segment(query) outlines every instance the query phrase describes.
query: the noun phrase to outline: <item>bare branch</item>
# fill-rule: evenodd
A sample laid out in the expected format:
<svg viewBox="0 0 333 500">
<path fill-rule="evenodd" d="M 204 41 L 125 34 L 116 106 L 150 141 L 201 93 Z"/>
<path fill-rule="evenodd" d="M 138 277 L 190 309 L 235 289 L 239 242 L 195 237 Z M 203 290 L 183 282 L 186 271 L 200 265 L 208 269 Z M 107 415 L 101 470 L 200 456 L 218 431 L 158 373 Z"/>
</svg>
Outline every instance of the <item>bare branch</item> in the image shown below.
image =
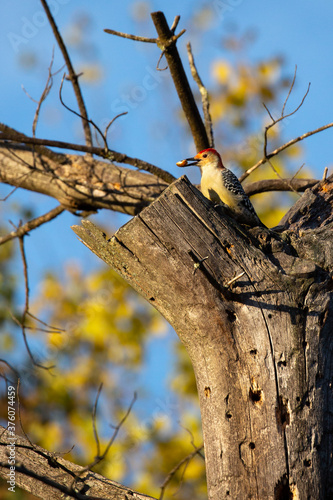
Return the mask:
<svg viewBox="0 0 333 500">
<path fill-rule="evenodd" d="M 162 68 L 159 67 L 160 63 L 162 59 L 165 54 L 165 51 L 162 51 L 157 62 L 156 66 L 156 70 L 159 71 L 164 71 L 168 69 L 168 66 L 166 66 Z"/>
<path fill-rule="evenodd" d="M 196 147 L 198 151 L 209 147 L 209 142 L 206 130 L 198 109 L 185 72 L 175 43 L 175 38 L 166 21 L 164 14 L 161 12 L 155 12 L 151 14 L 158 36 L 158 44 L 166 58 L 169 69 L 180 100 L 186 118 L 189 124 Z"/>
<path fill-rule="evenodd" d="M 295 65 L 295 69 L 293 79 L 291 84 L 286 98 L 282 108 L 281 116 L 284 116 L 284 112 L 288 101 L 292 91 L 293 90 L 296 79 L 297 71 L 297 65 Z"/>
<path fill-rule="evenodd" d="M 170 29 L 170 31 L 174 34 L 177 27 L 179 23 L 181 17 L 180 15 L 176 15 L 174 20 Z"/>
<path fill-rule="evenodd" d="M 289 188 L 288 190 L 292 191 L 296 193 L 300 196 L 296 189 L 295 190 L 290 182 L 289 184 L 289 180 L 285 179 L 282 178 L 282 177 L 276 169 L 273 164 L 269 159 L 268 162 L 268 163 L 275 174 L 279 179 L 287 184 Z M 303 168 L 304 164 L 296 171 L 298 172 Z M 296 177 L 297 173 L 292 177 Z"/>
<path fill-rule="evenodd" d="M 44 331 L 48 333 L 60 333 L 58 334 L 65 332 L 66 330 L 59 327 L 54 326 L 50 325 L 34 315 L 29 311 L 27 313 L 28 317 L 29 316 L 37 322 L 47 327 L 47 329 L 40 329 L 39 327 L 39 331 Z"/>
<path fill-rule="evenodd" d="M 173 182 L 175 178 L 173 175 L 154 165 L 139 159 L 130 157 L 124 154 L 111 150 L 105 150 L 104 148 L 92 147 L 59 141 L 33 138 L 26 136 L 0 123 L 0 132 L 2 129 L 4 133 L 0 133 L 0 141 L 12 141 L 16 143 L 30 144 L 36 146 L 41 146 L 44 148 L 40 150 L 43 155 L 45 150 L 49 156 L 51 152 L 44 146 L 47 146 L 83 152 L 94 154 L 109 160 L 131 165 L 141 170 L 144 170 L 162 179 L 169 184 Z"/>
<path fill-rule="evenodd" d="M 247 178 L 250 174 L 260 166 L 265 163 L 271 158 L 284 150 L 308 137 L 333 127 L 333 122 L 306 133 L 298 137 L 291 140 L 268 154 L 264 157 L 258 162 L 244 173 L 239 179 L 241 182 Z"/>
<path fill-rule="evenodd" d="M 9 362 L 4 359 L 0 359 L 0 363 L 2 363 L 7 366 L 10 370 L 12 370 L 18 380 L 19 377 L 19 373 Z M 1 374 L 1 376 L 7 380 L 9 379 L 6 376 L 6 375 Z"/>
<path fill-rule="evenodd" d="M 54 47 L 52 51 L 51 61 L 48 70 L 48 76 L 45 84 L 44 89 L 39 100 L 38 101 L 31 97 L 22 84 L 22 89 L 31 100 L 37 104 L 37 109 L 36 107 L 35 115 L 33 120 L 32 133 L 33 137 L 35 137 L 37 125 L 42 104 L 46 99 L 52 87 L 53 83 L 53 78 L 62 68 L 52 74 L 52 70 L 54 59 Z"/>
<path fill-rule="evenodd" d="M 65 61 L 69 73 L 69 77 L 72 83 L 74 91 L 82 119 L 82 124 L 85 136 L 87 146 L 92 146 L 92 138 L 91 131 L 89 125 L 87 112 L 81 91 L 78 81 L 78 76 L 75 72 L 73 67 L 66 47 L 47 3 L 46 0 L 40 0 L 46 14 L 59 47 L 61 51 Z"/>
<path fill-rule="evenodd" d="M 14 238 L 23 236 L 32 230 L 49 221 L 53 219 L 62 213 L 65 209 L 61 205 L 51 210 L 47 213 L 29 221 L 24 224 L 19 226 L 15 231 L 13 231 L 5 236 L 0 237 L 0 245 Z"/>
<path fill-rule="evenodd" d="M 159 196 L 166 187 L 168 183 L 151 174 L 89 157 L 74 155 L 64 155 L 61 165 L 44 156 L 35 156 L 28 147 L 12 145 L 10 151 L 5 147 L 0 147 L 0 181 L 4 183 L 47 195 L 59 201 L 62 207 L 74 213 L 106 209 L 133 215 L 137 214 Z"/>
<path fill-rule="evenodd" d="M 102 388 L 102 383 L 98 390 L 93 410 L 93 429 L 94 433 L 95 441 L 97 445 L 97 454 L 93 462 L 92 462 L 82 469 L 84 470 L 80 471 L 83 472 L 90 470 L 103 460 L 104 460 L 107 455 L 119 432 L 132 410 L 132 408 L 137 398 L 136 392 L 124 416 L 120 421 L 114 428 L 114 431 L 103 453 L 100 456 L 100 446 L 97 429 L 96 428 L 96 413 L 99 396 Z"/>
<path fill-rule="evenodd" d="M 171 470 L 161 486 L 161 492 L 158 500 L 162 500 L 164 496 L 165 491 L 168 485 L 174 476 L 181 467 L 185 464 L 186 468 L 188 464 L 195 456 L 196 455 L 200 453 L 204 446 L 202 445 L 198 447 L 192 452 L 185 457 Z"/>
<path fill-rule="evenodd" d="M 134 395 L 130 404 L 124 416 L 120 421 L 116 427 L 114 428 L 114 432 L 104 452 L 97 463 L 99 463 L 99 461 L 104 459 L 109 451 L 109 450 L 116 438 L 122 426 L 125 422 L 130 414 L 132 410 L 132 408 L 137 398 L 137 394 L 135 392 Z"/>
<path fill-rule="evenodd" d="M 197 84 L 202 98 L 202 104 L 204 116 L 205 124 L 206 131 L 210 145 L 210 147 L 214 147 L 214 142 L 212 122 L 209 106 L 209 97 L 208 92 L 205 86 L 204 86 L 196 68 L 192 51 L 190 41 L 187 45 L 187 49 L 189 62 L 192 76 L 194 80 Z"/>
<path fill-rule="evenodd" d="M 99 398 L 103 385 L 103 383 L 101 383 L 98 389 L 93 409 L 92 414 L 93 431 L 97 449 L 96 456 L 99 457 L 100 455 L 100 444 L 96 423 L 96 415 L 98 402 Z"/>
<path fill-rule="evenodd" d="M 289 179 L 265 179 L 247 184 L 244 185 L 244 190 L 248 196 L 252 196 L 259 193 L 277 191 L 290 191 L 303 192 L 307 189 L 312 187 L 320 181 L 313 179 L 301 179 L 291 178 Z"/>
<path fill-rule="evenodd" d="M 157 43 L 157 39 L 155 38 L 149 38 L 141 36 L 133 35 L 117 31 L 110 29 L 104 29 L 104 32 L 113 35 L 136 41 L 144 42 L 149 43 Z"/>
<path fill-rule="evenodd" d="M 275 120 L 272 115 L 270 111 L 264 102 L 263 105 L 265 109 L 270 117 L 273 123 Z"/>
<path fill-rule="evenodd" d="M 24 235 L 19 237 L 20 250 L 23 266 L 24 279 L 25 287 L 25 303 L 21 321 L 17 322 L 21 327 L 23 339 L 28 353 L 31 360 L 34 365 L 40 368 L 48 370 L 54 367 L 52 366 L 47 367 L 43 365 L 36 361 L 29 346 L 26 333 L 26 327 L 25 323 L 26 321 L 26 317 L 29 311 L 29 292 L 28 269 L 27 262 L 24 245 Z"/>
<path fill-rule="evenodd" d="M 108 146 L 106 138 L 100 129 L 94 121 L 85 117 L 79 113 L 67 106 L 63 100 L 62 95 L 63 82 L 64 82 L 66 75 L 64 74 L 60 85 L 59 92 L 59 98 L 62 105 L 69 111 L 75 115 L 81 118 L 81 120 L 85 120 L 92 125 L 102 138 L 104 143 L 105 151 L 109 150 L 108 149 Z"/>
<path fill-rule="evenodd" d="M 120 117 L 128 114 L 128 112 L 126 111 L 121 113 L 120 113 L 113 118 L 108 124 L 105 129 L 104 134 L 105 140 L 107 140 L 107 134 L 109 129 L 116 120 Z"/>
<path fill-rule="evenodd" d="M 284 113 L 286 106 L 292 91 L 295 83 L 297 70 L 297 66 L 295 66 L 295 70 L 293 79 L 286 98 L 282 108 L 281 114 L 278 119 L 274 119 L 274 118 L 267 107 L 263 102 L 263 104 L 271 119 L 272 123 L 265 127 L 264 140 L 264 148 L 263 146 L 264 154 L 264 158 L 268 158 L 267 157 L 268 131 L 277 124 L 287 118 L 293 115 L 300 109 L 304 102 L 309 92 L 311 84 L 309 82 L 307 90 L 302 99 L 299 105 L 291 112 L 286 115 Z"/>
<path fill-rule="evenodd" d="M 268 162 L 276 174 L 279 175 L 274 167 L 270 161 L 271 158 L 283 150 L 308 136 L 318 132 L 325 128 L 321 128 L 307 134 L 291 141 L 283 146 L 268 154 L 267 152 L 268 140 L 268 131 L 280 122 L 289 117 L 293 115 L 300 109 L 304 102 L 309 92 L 310 88 L 310 83 L 300 103 L 291 113 L 285 114 L 285 109 L 295 83 L 297 70 L 297 66 L 295 66 L 295 70 L 293 79 L 291 84 L 286 98 L 283 105 L 280 117 L 276 119 L 273 117 L 270 111 L 264 102 L 263 105 L 270 117 L 273 122 L 265 127 L 264 137 L 263 154 L 263 158 L 252 167 L 245 172 L 239 179 L 241 182 L 245 179 L 254 171 L 260 166 L 265 163 Z M 327 128 L 333 124 L 328 125 L 324 127 Z"/>
</svg>

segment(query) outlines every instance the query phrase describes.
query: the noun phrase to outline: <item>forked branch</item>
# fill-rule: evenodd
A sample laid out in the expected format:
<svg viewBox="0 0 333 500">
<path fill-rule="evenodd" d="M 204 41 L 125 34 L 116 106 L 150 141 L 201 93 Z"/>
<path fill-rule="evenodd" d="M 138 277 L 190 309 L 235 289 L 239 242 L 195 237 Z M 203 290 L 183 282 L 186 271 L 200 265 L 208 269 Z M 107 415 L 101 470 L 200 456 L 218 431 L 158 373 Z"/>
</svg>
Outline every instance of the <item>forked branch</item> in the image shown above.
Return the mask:
<svg viewBox="0 0 333 500">
<path fill-rule="evenodd" d="M 333 126 L 333 122 L 306 133 L 291 140 L 279 147 L 269 153 L 267 152 L 268 142 L 268 131 L 280 122 L 296 113 L 302 106 L 310 90 L 310 83 L 300 103 L 292 112 L 285 114 L 285 109 L 294 86 L 296 78 L 297 67 L 296 65 L 293 79 L 282 108 L 281 115 L 277 119 L 273 117 L 270 111 L 265 104 L 263 104 L 272 121 L 273 122 L 265 127 L 264 137 L 263 156 L 257 163 L 246 171 L 239 179 L 241 182 L 244 180 L 259 167 L 267 162 L 272 166 L 269 160 L 284 150 L 306 138 L 332 127 Z"/>
<path fill-rule="evenodd" d="M 291 140 L 267 154 L 267 157 L 264 157 L 258 162 L 244 173 L 239 179 L 241 182 L 247 178 L 250 174 L 263 164 L 267 162 L 271 158 L 277 155 L 284 150 L 308 137 L 333 127 L 333 122 L 306 133 Z"/>
<path fill-rule="evenodd" d="M 162 57 L 165 56 L 178 96 L 186 118 L 189 124 L 196 147 L 198 151 L 210 147 L 211 143 L 198 109 L 191 89 L 181 60 L 176 45 L 177 39 L 185 33 L 184 28 L 176 36 L 175 32 L 181 16 L 176 16 L 170 29 L 162 12 L 153 12 L 151 15 L 159 38 L 148 38 L 124 33 L 109 29 L 103 30 L 107 33 L 133 40 L 149 43 L 156 43 L 161 52 L 157 65 L 157 70 L 162 70 L 167 68 L 159 68 L 159 64 Z"/>
<path fill-rule="evenodd" d="M 20 238 L 28 233 L 32 230 L 53 219 L 62 213 L 65 209 L 60 205 L 59 206 L 51 210 L 47 213 L 29 221 L 24 224 L 20 225 L 13 231 L 4 236 L 0 237 L 0 245 L 15 238 Z"/>
</svg>

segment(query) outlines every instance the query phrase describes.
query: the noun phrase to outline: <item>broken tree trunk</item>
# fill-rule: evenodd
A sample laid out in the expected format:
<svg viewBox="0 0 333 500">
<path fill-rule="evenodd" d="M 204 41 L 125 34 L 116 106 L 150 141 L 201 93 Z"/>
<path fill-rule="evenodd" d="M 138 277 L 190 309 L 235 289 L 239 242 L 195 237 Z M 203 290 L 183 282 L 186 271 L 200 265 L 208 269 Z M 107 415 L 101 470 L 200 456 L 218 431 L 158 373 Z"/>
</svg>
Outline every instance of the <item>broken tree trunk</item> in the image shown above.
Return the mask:
<svg viewBox="0 0 333 500">
<path fill-rule="evenodd" d="M 200 403 L 205 448 L 208 494 L 211 500 L 226 498 L 239 499 L 333 498 L 333 404 L 332 400 L 333 348 L 332 265 L 332 178 L 307 191 L 284 220 L 283 233 L 277 234 L 257 229 L 248 230 L 215 208 L 189 182 L 185 176 L 165 190 L 160 197 L 107 240 L 104 234 L 89 221 L 74 227 L 75 232 L 89 248 L 120 274 L 169 321 L 186 347 L 194 369 Z"/>
</svg>

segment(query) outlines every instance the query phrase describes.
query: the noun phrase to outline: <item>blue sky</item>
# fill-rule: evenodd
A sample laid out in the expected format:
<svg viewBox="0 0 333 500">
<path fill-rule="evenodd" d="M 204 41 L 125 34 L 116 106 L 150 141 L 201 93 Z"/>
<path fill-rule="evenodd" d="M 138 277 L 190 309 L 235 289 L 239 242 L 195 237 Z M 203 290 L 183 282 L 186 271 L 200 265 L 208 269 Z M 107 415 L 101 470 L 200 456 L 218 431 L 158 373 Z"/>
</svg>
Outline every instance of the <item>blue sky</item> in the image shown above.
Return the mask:
<svg viewBox="0 0 333 500">
<path fill-rule="evenodd" d="M 213 84 L 211 72 L 212 63 L 222 57 L 232 60 L 232 56 L 223 51 L 219 42 L 222 35 L 228 32 L 242 33 L 251 29 L 257 36 L 247 53 L 247 59 L 254 61 L 280 54 L 285 57 L 283 71 L 290 76 L 298 65 L 297 82 L 290 104 L 298 105 L 311 81 L 311 89 L 304 105 L 285 130 L 286 140 L 333 121 L 332 83 L 333 79 L 333 59 L 331 55 L 333 43 L 333 3 L 326 0 L 256 1 L 237 0 L 191 1 L 161 1 L 153 0 L 146 2 L 119 1 L 49 0 L 59 28 L 66 38 L 70 33 L 69 29 L 75 21 L 87 22 L 84 30 L 86 49 L 82 54 L 73 43 L 69 47 L 74 65 L 79 70 L 84 62 L 102 69 L 102 77 L 97 84 L 81 83 L 90 117 L 99 125 L 104 126 L 120 109 L 129 111 L 128 115 L 118 121 L 109 139 L 110 148 L 149 161 L 180 176 L 174 163 L 194 150 L 193 143 L 177 116 L 178 104 L 174 88 L 167 72 L 156 73 L 155 68 L 159 53 L 156 46 L 117 38 L 102 32 L 106 28 L 153 37 L 155 32 L 148 12 L 163 10 L 170 24 L 177 14 L 181 15 L 179 29 L 186 28 L 187 32 L 179 41 L 178 47 L 186 67 L 186 42 L 191 41 L 198 69 L 207 88 Z M 35 106 L 22 90 L 21 85 L 37 100 L 43 89 L 54 43 L 50 28 L 45 22 L 39 1 L 2 0 L 0 8 L 0 32 L 2 77 L 0 81 L 1 95 L 1 122 L 30 135 Z M 26 241 L 32 293 L 36 290 L 43 271 L 51 266 L 59 273 L 63 273 L 63 262 L 68 259 L 78 261 L 84 269 L 92 269 L 98 264 L 95 256 L 79 243 L 69 226 L 79 222 L 78 218 L 70 214 L 65 214 L 52 223 L 33 232 Z M 37 131 L 37 137 L 64 140 L 70 142 L 83 141 L 79 121 L 61 107 L 57 96 L 62 72 L 55 79 L 54 87 L 41 115 Z M 305 161 L 320 178 L 325 166 L 332 165 L 331 145 L 333 134 L 332 129 L 307 140 L 305 147 Z M 34 207 L 37 216 L 55 206 L 56 202 L 40 195 L 19 191 L 14 194 L 12 201 Z M 169 371 L 172 356 L 170 352 L 158 377 L 156 373 L 156 363 L 148 365 L 145 377 L 156 380 L 154 388 L 157 394 L 163 384 L 162 378 Z M 105 212 L 93 218 L 110 228 L 110 233 L 126 221 L 125 217 Z M 14 215 L 8 212 L 8 203 L 0 206 L 1 218 L 6 221 Z M 64 91 L 66 103 L 75 106 L 68 84 Z M 56 48 L 54 68 L 59 69 L 62 64 L 61 56 Z M 159 349 L 158 341 L 150 353 L 151 360 Z M 0 186 L 0 197 L 8 192 L 8 188 Z M 160 351 L 166 353 L 165 345 Z M 138 20 L 138 11 L 143 16 Z M 195 15 L 205 11 L 201 17 Z"/>
</svg>

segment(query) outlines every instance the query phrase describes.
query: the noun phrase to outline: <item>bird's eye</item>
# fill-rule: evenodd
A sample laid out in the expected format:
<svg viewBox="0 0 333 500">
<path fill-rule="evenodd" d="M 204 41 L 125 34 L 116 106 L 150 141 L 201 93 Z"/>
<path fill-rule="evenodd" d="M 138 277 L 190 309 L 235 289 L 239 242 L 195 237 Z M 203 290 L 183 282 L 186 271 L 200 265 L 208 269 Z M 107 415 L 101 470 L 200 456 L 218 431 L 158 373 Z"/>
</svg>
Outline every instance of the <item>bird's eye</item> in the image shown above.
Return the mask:
<svg viewBox="0 0 333 500">
<path fill-rule="evenodd" d="M 202 155 L 203 158 L 207 158 L 207 154 L 206 153 Z"/>
</svg>

